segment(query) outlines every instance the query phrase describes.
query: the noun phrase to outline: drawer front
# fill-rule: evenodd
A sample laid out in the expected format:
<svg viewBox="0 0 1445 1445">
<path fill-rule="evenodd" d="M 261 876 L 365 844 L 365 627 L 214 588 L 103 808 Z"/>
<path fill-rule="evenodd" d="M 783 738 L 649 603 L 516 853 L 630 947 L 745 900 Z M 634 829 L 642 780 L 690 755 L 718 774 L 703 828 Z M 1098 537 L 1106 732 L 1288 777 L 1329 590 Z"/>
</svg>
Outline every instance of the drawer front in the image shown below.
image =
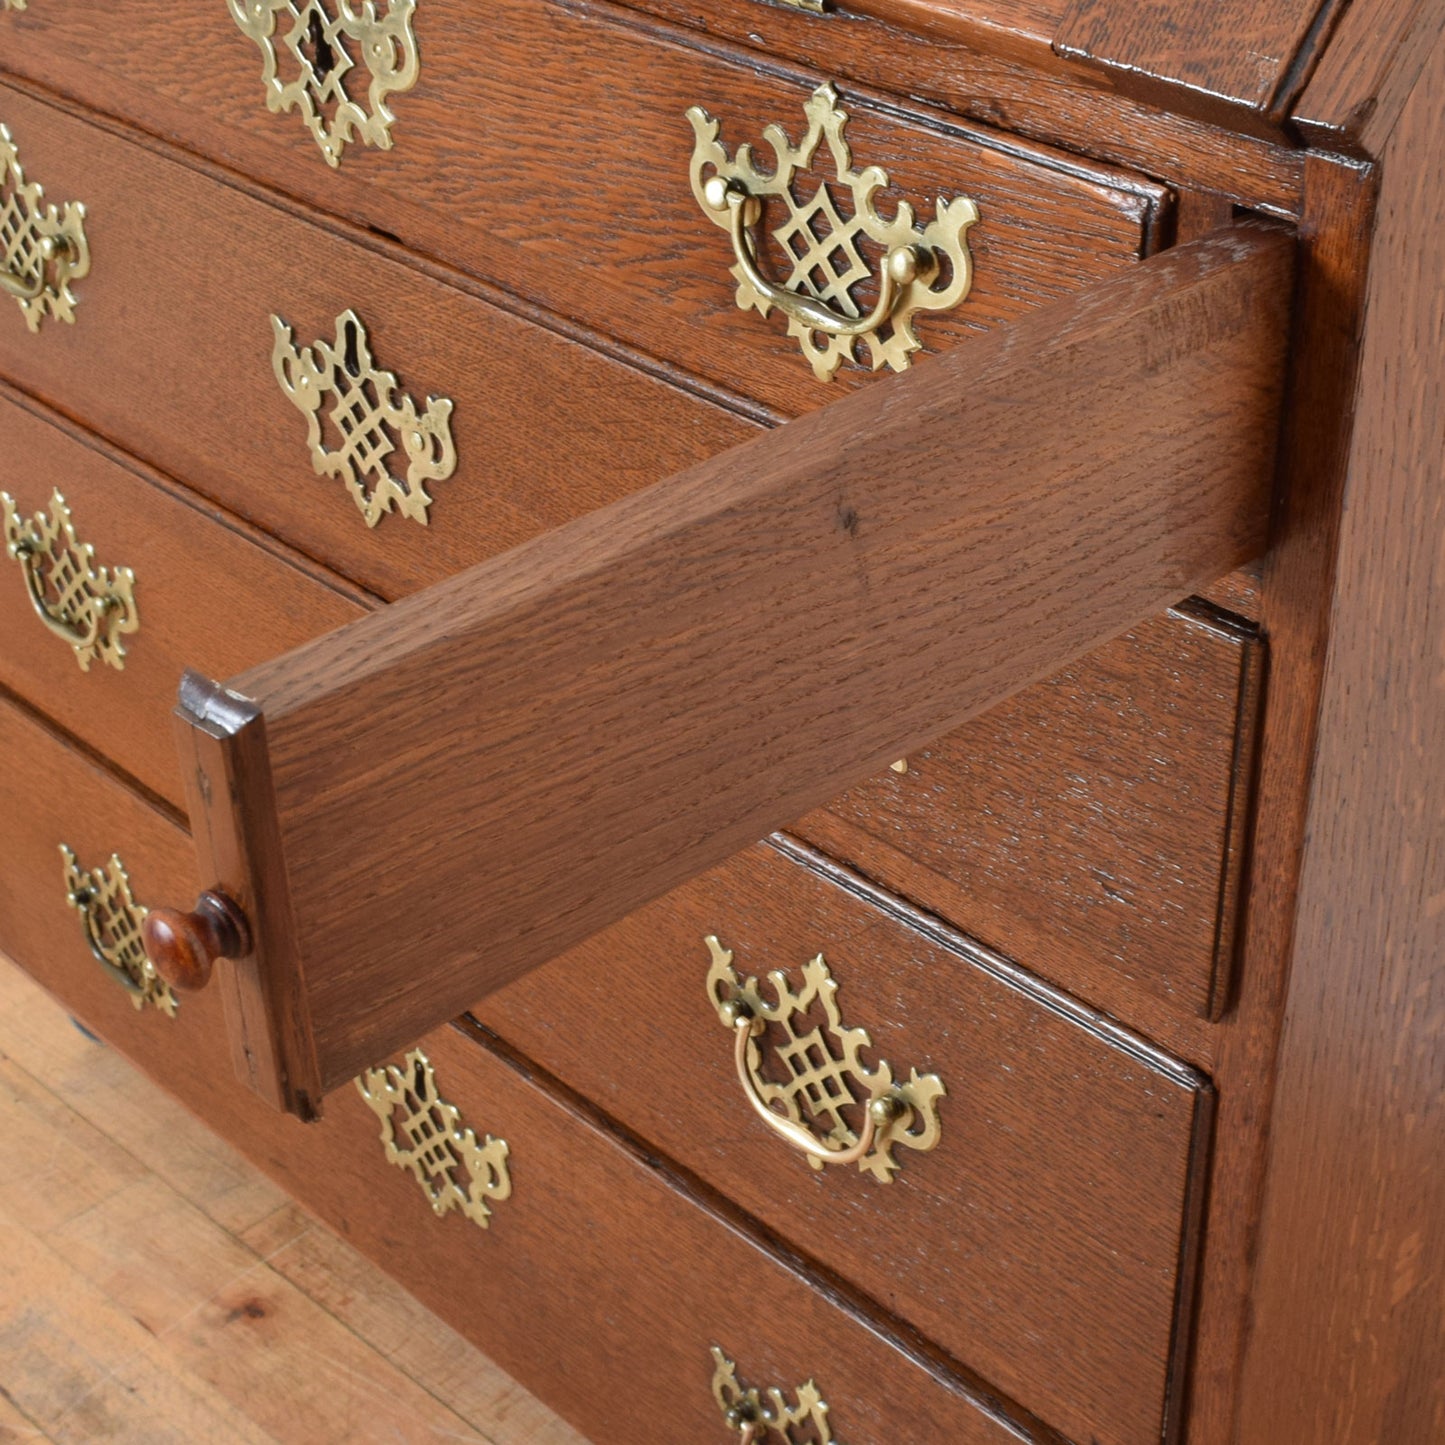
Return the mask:
<svg viewBox="0 0 1445 1445">
<path fill-rule="evenodd" d="M 723 144 L 751 143 L 770 165 L 763 129 L 777 123 L 796 144 L 807 128 L 802 105 L 821 78 L 675 42 L 672 33 L 599 5 L 563 6 L 547 0 L 428 0 L 411 21 L 418 63 L 414 87 L 390 96 L 389 150 L 352 140 L 332 170 L 300 112 L 271 114 L 261 80 L 262 54 L 220 5 L 161 10 L 143 0 L 113 0 L 103 11 L 69 5 L 7 18 L 6 66 L 43 85 L 58 88 L 505 287 L 789 413 L 821 404 L 869 374 L 847 362 L 833 386 L 819 385 L 781 319 L 738 310 L 730 238 L 701 212 L 688 181 L 694 134 L 684 114 L 696 105 L 721 122 Z M 891 184 L 877 199 L 886 215 L 907 199 L 926 223 L 938 198 L 970 197 L 981 216 L 969 235 L 976 268 L 970 296 L 955 312 L 923 314 L 918 333 L 927 350 L 945 347 L 1132 262 L 1154 242 L 1169 195 L 1143 179 L 933 116 L 908 117 L 845 94 L 854 166 L 883 166 Z M 299 76 L 283 17 L 272 39 L 283 83 Z M 806 202 L 831 166 L 826 150 L 820 171 L 801 175 L 795 189 Z M 359 97 L 368 76 L 357 65 L 341 81 Z M 765 217 L 759 234 L 785 224 L 776 206 Z"/>
<path fill-rule="evenodd" d="M 169 486 L 119 454 L 0 393 L 0 429 L 7 445 L 0 467 L 0 490 L 12 498 L 23 539 L 42 534 L 49 546 L 29 564 L 12 559 L 0 566 L 0 684 L 23 696 L 178 809 L 184 805 L 170 724 L 179 678 L 187 665 L 226 677 L 362 615 L 363 604 L 237 522 Z M 84 639 L 93 629 L 81 624 L 84 602 L 62 608 L 51 570 L 81 567 L 89 579 L 85 598 L 97 598 L 119 568 L 132 572 L 133 631 L 115 631 L 115 648 L 100 656 L 49 630 L 36 611 L 31 588 Z M 59 493 L 75 539 L 72 546 L 54 509 Z M 79 564 L 76 555 L 92 548 L 90 564 Z"/>
<path fill-rule="evenodd" d="M 1264 649 L 1254 631 L 1218 614 L 1191 608 L 1163 614 L 1048 680 L 1025 690 L 934 745 L 800 821 L 794 832 L 879 883 L 957 924 L 973 937 L 1118 1016 L 1130 1017 L 1136 990 L 1164 999 L 1184 1013 L 1217 1018 L 1228 998 Z"/>
<path fill-rule="evenodd" d="M 753 426 L 730 413 L 155 153 L 8 88 L 0 87 L 0 116 L 49 200 L 84 202 L 91 271 L 72 286 L 77 298 L 74 325 L 48 320 L 33 334 L 15 303 L 0 306 L 0 375 L 333 569 L 388 597 L 417 588 L 679 470 L 752 434 Z M 305 415 L 283 392 L 273 368 L 273 314 L 290 327 L 297 352 L 322 341 L 363 370 L 362 356 L 337 343 L 338 319 L 350 309 L 363 322 L 374 370 L 391 372 L 422 415 L 431 397 L 447 400 L 455 469 L 445 480 L 421 480 L 432 504 L 416 519 L 397 508 L 370 526 L 342 476 L 317 475 Z M 344 448 L 329 416 L 345 387 L 338 369 L 319 415 L 322 444 L 333 455 Z M 411 468 L 398 427 L 388 427 L 386 470 L 406 489 Z M 369 428 L 354 424 L 362 491 L 375 497 L 375 475 L 363 466 Z"/>
<path fill-rule="evenodd" d="M 779 1386 L 793 1405 L 798 1387 L 813 1379 L 829 1405 L 831 1426 L 849 1442 L 997 1445 L 1020 1438 L 954 1384 L 937 1378 L 866 1323 L 829 1301 L 769 1253 L 666 1183 L 659 1169 L 632 1156 L 460 1032 L 447 1028 L 423 1043 L 443 1099 L 460 1110 L 462 1126 L 506 1140 L 510 1198 L 489 1200 L 485 1230 L 460 1211 L 437 1219 L 410 1172 L 387 1164 L 378 1115 L 350 1088 L 328 1101 L 326 1119 L 311 1127 L 272 1112 L 230 1078 L 215 991 L 185 998 L 174 1018 L 152 1007 L 138 1011 L 92 960 L 64 896 L 56 838 L 67 837 L 86 861 L 122 851 L 138 898 L 185 892 L 192 886 L 189 840 L 175 824 L 7 704 L 0 706 L 0 944 L 83 1021 L 146 1069 L 359 1248 L 600 1444 L 735 1439 L 713 1398 L 714 1345 L 728 1351 L 742 1386 Z M 46 778 L 44 808 L 19 781 Z"/>
<path fill-rule="evenodd" d="M 1123 1445 L 1170 1439 L 1195 1238 L 1195 1213 L 1208 1144 L 1211 1092 L 1201 1076 L 959 939 L 920 930 L 880 895 L 857 892 L 770 847 L 761 845 L 478 1005 L 476 1017 L 630 1128 L 906 1319 L 1069 1437 Z M 935 1073 L 944 1086 L 935 1148 L 893 1150 L 897 1171 L 886 1184 L 862 1166 L 830 1165 L 820 1174 L 752 1113 L 735 1068 L 733 1032 L 722 1022 L 708 986 L 714 935 L 741 976 L 786 971 L 791 991 L 805 996 L 805 967 L 820 954 L 836 985 L 841 1027 L 867 1029 L 866 1069 L 886 1057 L 896 1080 Z M 818 1005 L 767 1026 L 757 1070 L 773 1085 L 796 1080 L 797 1100 L 864 1092 L 830 1063 L 849 1056 Z M 799 1120 L 826 1136 L 838 1117 L 800 1106 Z M 862 1108 L 842 1107 L 848 1129 L 862 1128 Z"/>
</svg>

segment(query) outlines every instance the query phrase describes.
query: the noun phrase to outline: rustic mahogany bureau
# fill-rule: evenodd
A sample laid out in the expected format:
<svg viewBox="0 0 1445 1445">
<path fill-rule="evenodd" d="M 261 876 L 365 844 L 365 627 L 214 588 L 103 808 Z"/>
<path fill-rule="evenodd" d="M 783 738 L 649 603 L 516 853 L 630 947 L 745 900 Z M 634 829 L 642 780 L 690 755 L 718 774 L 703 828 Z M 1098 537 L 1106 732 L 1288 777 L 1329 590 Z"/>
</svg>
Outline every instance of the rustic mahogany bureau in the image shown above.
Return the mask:
<svg viewBox="0 0 1445 1445">
<path fill-rule="evenodd" d="M 1445 1429 L 1445 2 L 1436 0 L 7 0 L 0 4 L 0 762 L 0 951 L 598 1443 L 1439 1445 Z"/>
</svg>

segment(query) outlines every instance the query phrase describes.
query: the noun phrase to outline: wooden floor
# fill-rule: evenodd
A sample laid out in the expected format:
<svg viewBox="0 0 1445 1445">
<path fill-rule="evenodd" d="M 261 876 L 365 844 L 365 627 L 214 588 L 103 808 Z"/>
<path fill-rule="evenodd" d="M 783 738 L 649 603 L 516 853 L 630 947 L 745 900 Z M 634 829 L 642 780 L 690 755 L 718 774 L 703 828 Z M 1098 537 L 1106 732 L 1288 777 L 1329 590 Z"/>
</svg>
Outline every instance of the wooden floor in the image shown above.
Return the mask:
<svg viewBox="0 0 1445 1445">
<path fill-rule="evenodd" d="M 114 1052 L 85 1038 L 53 1001 L 0 957 L 0 1442 L 134 1442 L 139 1445 L 228 1445 L 237 1442 L 356 1445 L 360 1442 L 489 1441 L 499 1445 L 585 1445 L 581 1437 L 287 1197 Z"/>
</svg>

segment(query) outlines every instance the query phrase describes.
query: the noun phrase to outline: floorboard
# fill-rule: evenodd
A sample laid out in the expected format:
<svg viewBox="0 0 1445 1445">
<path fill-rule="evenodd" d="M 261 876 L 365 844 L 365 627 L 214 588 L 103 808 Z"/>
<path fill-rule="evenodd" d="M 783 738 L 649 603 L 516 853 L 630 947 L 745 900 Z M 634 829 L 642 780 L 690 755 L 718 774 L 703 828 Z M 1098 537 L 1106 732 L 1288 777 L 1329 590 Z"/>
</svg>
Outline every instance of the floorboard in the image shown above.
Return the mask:
<svg viewBox="0 0 1445 1445">
<path fill-rule="evenodd" d="M 289 1201 L 286 1195 L 118 1055 L 80 1033 L 57 1005 L 18 969 L 0 957 L 0 1137 L 6 1144 L 0 1179 L 0 1444 L 134 1442 L 138 1445 L 365 1445 L 369 1442 L 479 1442 L 483 1445 L 587 1445 L 580 1436 L 348 1245 Z"/>
</svg>

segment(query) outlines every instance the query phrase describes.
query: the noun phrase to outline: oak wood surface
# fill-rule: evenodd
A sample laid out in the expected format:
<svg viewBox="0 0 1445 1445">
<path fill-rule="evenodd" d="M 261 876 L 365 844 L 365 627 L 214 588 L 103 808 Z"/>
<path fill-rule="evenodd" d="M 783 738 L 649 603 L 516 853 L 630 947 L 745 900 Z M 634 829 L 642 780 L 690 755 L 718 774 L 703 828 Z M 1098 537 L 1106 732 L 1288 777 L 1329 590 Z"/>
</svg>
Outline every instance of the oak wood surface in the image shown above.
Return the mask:
<svg viewBox="0 0 1445 1445">
<path fill-rule="evenodd" d="M 1131 982 L 1197 1013 L 1208 1005 L 1221 886 L 1238 869 L 1225 858 L 1238 694 L 1246 659 L 1237 635 L 1178 617 L 1157 620 L 1096 656 L 1081 679 L 1070 670 L 1026 694 L 1027 718 L 1013 704 L 916 755 L 909 775 L 887 772 L 801 825 L 801 833 L 1095 1003 L 1119 1005 L 1120 1016 L 1141 1017 Z M 139 465 L 13 393 L 0 406 L 8 446 L 3 484 L 37 505 L 61 486 L 102 562 L 139 558 L 143 629 L 131 642 L 126 669 L 79 671 L 68 650 L 30 618 L 22 585 L 0 588 L 0 621 L 14 624 L 0 658 L 0 680 L 178 808 L 184 797 L 166 720 L 186 662 L 225 676 L 359 616 L 370 603 L 228 516 L 205 507 Z M 1037 793 L 1060 768 L 1059 807 L 1078 811 L 1068 831 L 1079 840 L 1077 869 L 1008 868 L 1008 857 L 1034 860 L 1047 837 L 981 867 L 990 829 L 1012 837 L 1032 814 L 1010 815 L 1009 798 Z M 1109 801 L 1141 757 L 1157 776 L 1159 800 L 1150 806 L 1135 787 Z M 1102 895 L 1093 844 L 1119 860 Z M 1110 708 L 1111 728 L 1104 734 L 1094 724 L 1100 705 Z M 1174 698 L 1156 718 L 1155 699 Z"/>
<path fill-rule="evenodd" d="M 836 1426 L 846 1413 L 856 1440 L 892 1445 L 899 1437 L 996 1445 L 1020 1436 L 997 1417 L 1006 1407 L 1026 1438 L 1055 1441 L 1013 1405 L 938 1374 L 874 1321 L 820 1293 L 746 1231 L 689 1202 L 661 1177 L 655 1165 L 625 1151 L 450 1029 L 426 1041 L 445 1094 L 479 1130 L 508 1138 L 515 1189 L 485 1232 L 458 1216 L 437 1220 L 412 1177 L 386 1163 L 375 1117 L 350 1088 L 336 1098 L 323 1122 L 308 1128 L 268 1107 L 217 1066 L 224 1028 L 220 998 L 210 991 L 185 998 L 175 1019 L 136 1010 L 91 960 L 59 886 L 48 886 L 50 838 L 63 828 L 88 856 L 120 839 L 140 897 L 187 884 L 194 865 L 181 827 L 15 708 L 0 704 L 0 745 L 19 766 L 0 773 L 0 945 L 86 1024 L 139 1064 L 347 1240 L 595 1440 L 666 1445 L 721 1432 L 709 1391 L 711 1343 L 727 1343 L 748 1368 L 793 1385 L 824 1376 Z M 42 773 L 73 801 L 62 820 L 22 805 L 25 773 Z M 259 1298 L 262 1319 L 285 1314 L 284 1300 L 237 1291 L 221 1301 L 221 1313 Z M 244 1362 L 208 1345 L 229 1382 L 244 1378 Z M 214 1192 L 224 1175 L 203 1159 L 194 1172 Z M 183 1171 L 188 1160 L 172 1155 L 168 1168 Z M 205 1340 L 204 1321 L 197 1321 L 191 1339 Z M 622 1378 L 632 1389 L 604 1388 Z"/>
<path fill-rule="evenodd" d="M 1386 1440 L 1423 1445 L 1445 1434 L 1442 1281 L 1445 1276 L 1445 1007 L 1441 964 L 1445 954 L 1445 814 L 1441 790 L 1445 735 L 1441 664 L 1444 513 L 1439 460 L 1445 448 L 1445 377 L 1439 348 L 1445 312 L 1438 281 L 1445 188 L 1438 157 L 1445 116 L 1445 46 L 1437 43 L 1384 154 L 1340 542 L 1289 997 L 1282 1044 L 1238 1439 L 1260 1445 L 1287 1431 L 1349 1445 Z"/>
<path fill-rule="evenodd" d="M 958 937 L 935 929 L 816 855 L 759 846 L 685 886 L 474 1007 L 476 1017 L 629 1129 L 734 1200 L 801 1251 L 821 1260 L 1071 1439 L 1136 1445 L 1179 1438 L 1178 1400 L 1169 1400 L 1172 1364 L 1188 1358 L 1188 1285 L 1198 1241 L 1192 1214 L 1207 1163 L 1212 1098 L 1206 1081 L 1133 1036 Z M 927 1154 L 896 1148 L 899 1173 L 886 1185 L 850 1166 L 811 1170 L 804 1157 L 753 1117 L 734 1072 L 732 1030 L 722 1025 L 707 987 L 710 934 L 732 953 L 736 972 L 760 979 L 779 969 L 801 991 L 803 965 L 821 952 L 835 981 L 843 1025 L 868 1030 L 868 1064 L 887 1058 L 897 1078 L 935 1072 L 945 1084 L 939 1145 Z M 786 1083 L 789 1075 L 774 1055 L 790 1038 L 775 1026 L 761 1036 L 764 1076 Z M 818 1012 L 793 1028 L 799 1038 L 824 1018 Z M 807 1122 L 820 1135 L 833 1126 L 829 1118 Z"/>
<path fill-rule="evenodd" d="M 293 916 L 284 949 L 255 960 L 262 980 L 301 980 L 318 1055 L 287 1060 L 289 1077 L 323 1093 L 365 1062 L 918 746 L 1263 548 L 1292 261 L 1287 237 L 1250 229 L 1177 248 L 1136 275 L 1102 287 L 575 523 L 234 681 L 230 692 L 256 700 L 262 717 L 236 723 L 234 747 L 265 747 Z M 233 813 L 202 771 L 191 777 L 189 802 L 209 876 L 267 929 L 268 900 L 255 879 L 218 873 L 204 845 L 271 825 L 263 790 Z M 198 686 L 189 714 L 210 720 L 214 707 Z"/>
<path fill-rule="evenodd" d="M 1160 616 L 906 758 L 906 772 L 886 768 L 794 824 L 789 829 L 903 897 L 950 919 L 972 936 L 1119 1017 L 1142 1023 L 1152 1015 L 1140 995 L 1185 1014 L 1218 1018 L 1227 1000 L 1238 916 L 1238 893 L 1263 667 L 1262 644 L 1249 630 L 1193 609 Z"/>
<path fill-rule="evenodd" d="M 854 79 L 882 90 L 907 93 L 986 125 L 1001 125 L 1017 134 L 1187 185 L 1207 185 L 1236 195 L 1245 204 L 1284 214 L 1296 210 L 1300 159 L 1285 142 L 1232 133 L 1116 93 L 1097 69 L 1059 60 L 1048 47 L 1063 3 L 1036 7 L 1028 0 L 983 11 L 969 0 L 850 0 L 840 13 L 823 18 L 752 0 L 629 0 L 629 6 L 730 44 L 731 62 L 775 68 L 779 59 L 802 63 L 812 78 Z M 6 44 L 0 58 L 3 68 L 198 149 L 248 174 L 285 174 L 284 186 L 329 208 L 341 176 L 329 176 L 309 141 L 262 114 L 242 37 L 228 35 L 226 18 L 197 10 L 193 24 L 176 12 L 165 35 L 141 0 L 125 0 L 126 25 L 109 34 L 82 14 L 29 11 L 0 14 Z M 179 74 L 163 60 L 184 24 L 187 57 L 216 57 L 203 74 L 193 62 Z M 628 18 L 605 0 L 571 0 L 566 9 L 588 11 L 606 23 Z M 160 46 L 127 52 L 115 39 L 138 26 Z M 441 49 L 465 50 L 473 25 L 465 23 L 446 33 Z M 560 8 L 546 8 L 532 30 L 546 34 Z M 389 211 L 406 202 L 404 191 L 387 202 Z M 486 134 L 480 118 L 469 144 Z"/>
<path fill-rule="evenodd" d="M 11 128 L 30 176 L 44 182 L 48 198 L 84 200 L 93 261 L 72 326 L 50 324 L 31 335 L 16 304 L 0 307 L 0 374 L 102 436 L 340 573 L 387 597 L 415 589 L 753 435 L 757 424 L 370 250 L 11 88 L 0 87 L 0 119 Z M 429 526 L 392 514 L 370 530 L 342 482 L 316 475 L 307 445 L 307 422 L 278 385 L 272 369 L 272 313 L 283 316 L 302 345 L 335 338 L 337 316 L 355 307 L 367 328 L 374 357 L 421 406 L 429 394 L 450 397 L 458 464 L 451 479 L 433 483 Z"/>
<path fill-rule="evenodd" d="M 942 739 L 905 779 L 885 772 L 878 785 L 923 831 L 889 840 L 895 829 L 855 794 L 833 806 L 839 818 L 857 815 L 875 844 L 858 845 L 856 828 L 818 817 L 802 831 L 960 924 L 1096 1002 L 1116 1003 L 1115 979 L 1146 969 L 1145 989 L 1204 1008 L 1213 964 L 1220 857 L 1200 842 L 1225 831 L 1228 800 L 1219 766 L 1232 747 L 1235 705 L 1228 696 L 1238 642 L 1180 618 L 1146 625 L 1137 642 L 1114 643 L 1089 676 L 1116 700 L 1111 733 L 1079 739 L 1084 756 L 1067 758 L 1049 741 L 1058 732 L 1071 737 L 1093 712 L 1067 674 L 1034 692 L 1039 751 L 1021 747 L 1012 713 L 991 736 Z M 359 616 L 372 601 L 176 487 L 21 395 L 0 392 L 0 416 L 9 445 L 0 485 L 15 491 L 25 509 L 62 487 L 101 562 L 141 558 L 142 632 L 132 639 L 126 669 L 80 671 L 66 648 L 30 618 L 22 585 L 0 588 L 0 618 L 13 642 L 0 653 L 0 679 L 167 801 L 182 807 L 183 791 L 164 719 L 186 662 L 224 676 Z M 1067 801 L 1081 810 L 1079 826 L 1092 833 L 1091 817 L 1117 818 L 1124 833 L 1108 845 L 1111 856 L 1144 861 L 1156 886 L 1113 879 L 1107 898 L 1128 909 L 1128 929 L 1114 928 L 1093 951 L 1099 967 L 1080 971 L 1089 955 L 1073 917 L 1075 902 L 1098 917 L 1097 872 L 1088 862 L 1077 880 L 984 870 L 996 884 L 988 914 L 954 883 L 959 849 L 979 848 L 975 796 L 946 782 L 973 755 L 996 814 L 1014 788 L 1038 790 L 1055 755 L 1068 773 Z M 1183 769 L 1194 781 L 1169 788 L 1170 803 L 1151 809 L 1110 805 L 1111 778 L 1123 775 L 1145 751 L 1162 768 Z M 1189 696 L 1170 707 L 1170 721 L 1151 725 L 1141 715 L 1157 692 L 1177 695 L 1183 688 Z M 1122 743 L 1115 761 L 1089 758 L 1122 725 L 1139 750 Z M 1145 949 L 1144 919 L 1157 917 L 1170 942 Z M 1028 915 L 1055 899 L 1048 922 L 1019 933 Z M 1060 904 L 1070 947 L 1051 947 L 1061 924 Z M 1182 944 L 1176 928 L 1195 931 L 1193 953 Z M 912 866 L 933 858 L 938 880 Z M 1182 880 L 1192 880 L 1188 899 L 1176 892 Z M 1203 779 L 1221 778 L 1212 793 Z"/>
<path fill-rule="evenodd" d="M 770 66 L 780 59 L 796 62 L 818 76 L 848 78 L 883 91 L 898 90 L 979 123 L 1168 180 L 1176 189 L 1198 187 L 1220 193 L 1250 208 L 1284 216 L 1298 213 L 1303 158 L 1289 139 L 1240 134 L 1119 93 L 1102 73 L 1084 63 L 1061 60 L 1032 36 L 993 27 L 969 0 L 853 0 L 824 18 L 761 0 L 627 0 L 629 6 L 706 36 L 745 48 L 754 64 Z"/>
<path fill-rule="evenodd" d="M 12 49 L 7 63 L 40 85 L 55 86 L 81 57 L 95 57 L 81 91 L 89 104 L 105 105 L 303 199 L 399 238 L 404 243 L 789 414 L 818 407 L 871 374 L 850 366 L 828 387 L 818 382 L 781 323 L 738 310 L 729 240 L 698 208 L 688 176 L 694 137 L 685 112 L 698 104 L 723 121 L 726 143 L 754 142 L 772 121 L 798 140 L 807 125 L 801 108 L 820 77 L 762 72 L 615 22 L 609 13 L 565 9 L 541 0 L 501 0 L 480 9 L 461 0 L 434 0 L 415 22 L 424 59 L 417 89 L 399 98 L 393 150 L 350 146 L 338 170 L 330 170 L 298 116 L 274 116 L 265 107 L 258 51 L 225 14 L 196 7 L 162 14 L 144 0 L 118 0 L 108 12 L 54 14 L 30 40 L 31 67 Z M 970 239 L 977 262 L 971 297 L 955 311 L 921 317 L 918 333 L 930 350 L 944 348 L 1129 264 L 1150 247 L 1169 195 L 1158 183 L 987 132 L 937 113 L 908 116 L 845 94 L 855 158 L 886 167 L 892 184 L 877 199 L 887 212 L 909 198 L 927 220 L 937 198 L 968 194 L 981 209 Z M 630 97 L 625 120 L 601 124 L 621 92 Z M 163 97 L 175 112 L 159 127 L 152 112 Z"/>
<path fill-rule="evenodd" d="M 4 440 L 0 489 L 11 494 L 24 517 L 48 508 L 53 490 L 64 493 L 80 541 L 94 546 L 97 565 L 133 568 L 140 629 L 127 638 L 123 671 L 96 663 L 83 673 L 70 648 L 33 617 L 19 566 L 0 556 L 0 684 L 22 695 L 153 792 L 180 808 L 184 796 L 167 725 L 181 674 L 188 664 L 228 675 L 356 618 L 367 609 L 363 596 L 235 518 L 206 504 L 7 388 L 0 387 L 0 434 Z"/>
<path fill-rule="evenodd" d="M 1269 1136 L 1274 1057 L 1290 962 L 1296 887 L 1316 742 L 1321 675 L 1327 644 L 1336 540 L 1358 369 L 1359 321 L 1375 205 L 1375 179 L 1367 170 L 1326 157 L 1310 156 L 1286 420 L 1280 453 L 1283 473 L 1270 548 L 1260 572 L 1261 627 L 1270 640 L 1270 664 L 1261 722 L 1258 776 L 1247 844 L 1252 858 L 1236 987 L 1227 1019 L 1207 1041 L 1220 1099 L 1199 1292 L 1199 1321 L 1190 1391 L 1190 1445 L 1236 1445 L 1240 1355 L 1252 1315 L 1253 1270 L 1265 1144 Z"/>
<path fill-rule="evenodd" d="M 1238 124 L 1247 125 L 1252 111 L 1277 120 L 1287 112 L 1295 92 L 1329 34 L 1331 24 L 1346 7 L 1346 0 L 1214 0 L 1211 4 L 1182 8 L 1173 0 L 1071 0 L 1053 40 L 1059 53 L 1105 67 L 1120 87 L 1167 98 L 1170 104 L 1187 112 L 1197 106 L 1207 114 L 1230 116 Z"/>
<path fill-rule="evenodd" d="M 1326 50 L 1294 108 L 1293 122 L 1317 145 L 1379 158 L 1445 27 L 1445 5 L 1438 0 L 1357 0 L 1346 8 Z"/>
<path fill-rule="evenodd" d="M 114 1051 L 82 1035 L 62 1009 L 12 964 L 0 958 L 0 1109 L 8 1164 L 0 1191 L 6 1283 L 0 1305 L 6 1347 L 0 1357 L 0 1440 L 75 1445 L 130 1440 L 156 1445 L 377 1445 L 383 1441 L 471 1441 L 486 1445 L 582 1445 L 581 1438 L 337 1236 L 305 1215 L 274 1184 Z"/>
</svg>

